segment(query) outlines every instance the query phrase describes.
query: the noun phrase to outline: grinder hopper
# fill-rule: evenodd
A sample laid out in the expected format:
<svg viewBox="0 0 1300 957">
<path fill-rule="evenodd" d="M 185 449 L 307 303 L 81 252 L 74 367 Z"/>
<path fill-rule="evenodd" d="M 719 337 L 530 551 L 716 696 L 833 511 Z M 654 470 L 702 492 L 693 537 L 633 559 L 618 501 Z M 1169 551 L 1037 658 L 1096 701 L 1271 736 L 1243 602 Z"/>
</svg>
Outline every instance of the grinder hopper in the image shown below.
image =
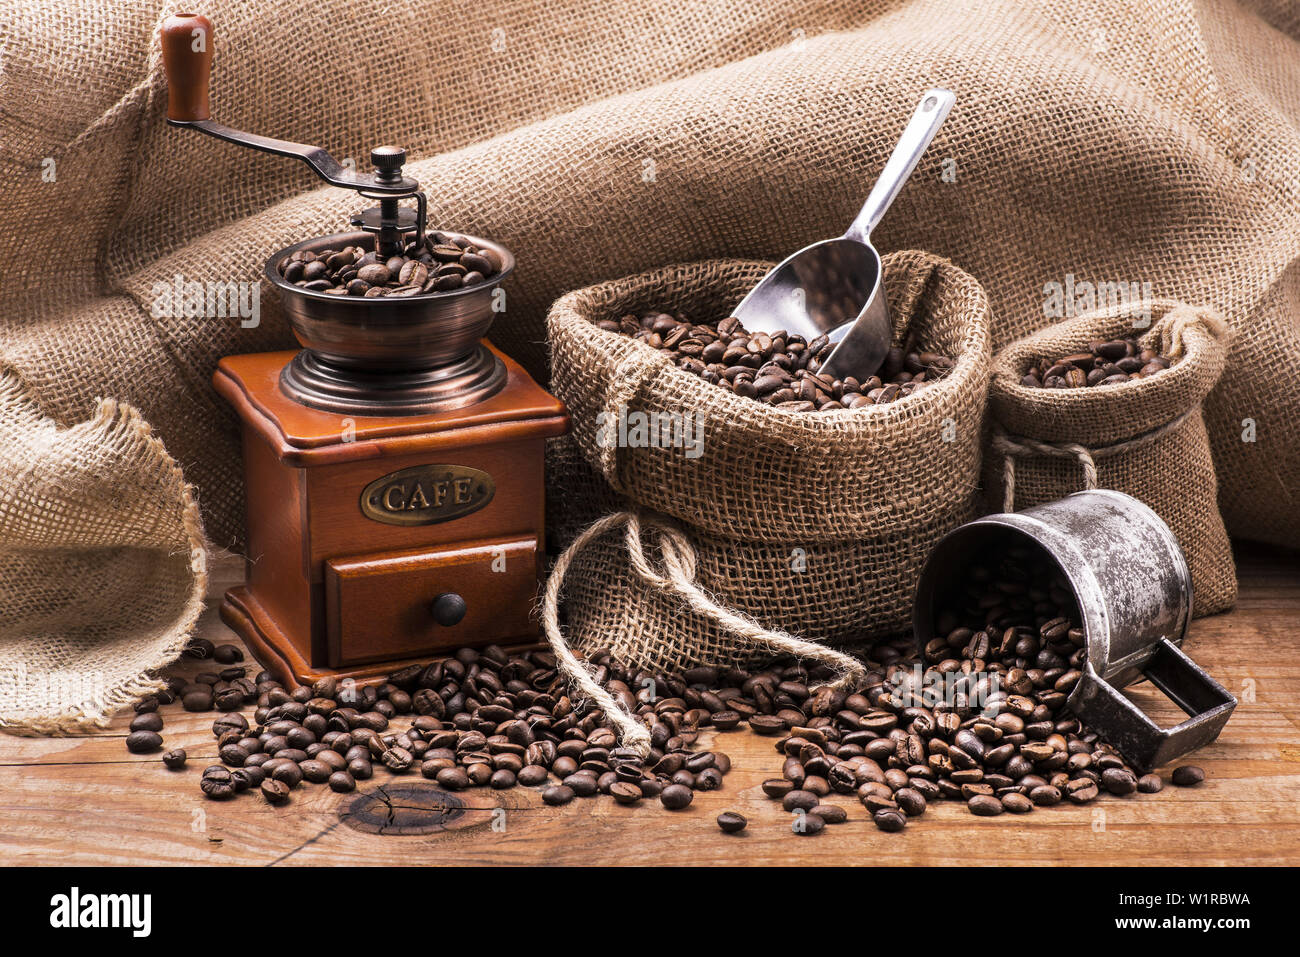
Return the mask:
<svg viewBox="0 0 1300 957">
<path fill-rule="evenodd" d="M 282 370 L 281 391 L 302 405 L 334 412 L 373 415 L 414 415 L 463 408 L 495 395 L 507 383 L 505 364 L 480 343 L 495 317 L 498 284 L 513 270 L 514 258 L 502 245 L 478 237 L 450 235 L 451 241 L 471 252 L 491 258 L 497 268 L 485 281 L 446 290 L 370 298 L 332 294 L 286 280 L 282 266 L 290 259 L 359 247 L 385 259 L 420 247 L 426 234 L 427 201 L 416 180 L 403 174 L 406 150 L 384 145 L 371 150 L 372 172 L 356 172 L 317 146 L 275 139 L 234 129 L 211 120 L 208 94 L 213 46 L 212 24 L 202 15 L 180 14 L 169 17 L 162 27 L 162 51 L 168 83 L 168 123 L 263 152 L 300 159 L 330 185 L 355 191 L 378 205 L 357 212 L 350 222 L 358 231 L 313 238 L 275 252 L 265 265 L 265 277 L 280 293 L 287 319 L 303 350 Z"/>
</svg>

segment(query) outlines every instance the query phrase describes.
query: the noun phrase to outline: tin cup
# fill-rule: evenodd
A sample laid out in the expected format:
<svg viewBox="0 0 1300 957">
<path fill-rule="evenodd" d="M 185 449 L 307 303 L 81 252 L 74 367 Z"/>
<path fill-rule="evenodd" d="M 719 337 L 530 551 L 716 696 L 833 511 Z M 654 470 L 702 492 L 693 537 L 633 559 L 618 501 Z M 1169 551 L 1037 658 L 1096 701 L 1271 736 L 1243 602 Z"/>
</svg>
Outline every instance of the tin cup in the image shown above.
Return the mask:
<svg viewBox="0 0 1300 957">
<path fill-rule="evenodd" d="M 1236 705 L 1236 699 L 1180 650 L 1191 617 L 1192 589 L 1187 563 L 1172 532 L 1152 509 L 1131 496 L 1113 490 L 1089 490 L 1018 512 L 989 515 L 956 528 L 935 546 L 919 580 L 913 614 L 914 632 L 920 649 L 935 637 L 935 618 L 945 589 L 960 581 L 971 563 L 995 548 L 1029 545 L 1058 567 L 1076 598 L 1085 636 L 1087 660 L 1080 679 L 1067 700 L 1067 707 L 1141 771 L 1151 770 L 1216 739 Z M 1146 678 L 1189 716 L 1171 729 L 1159 726 L 1120 690 Z"/>
</svg>

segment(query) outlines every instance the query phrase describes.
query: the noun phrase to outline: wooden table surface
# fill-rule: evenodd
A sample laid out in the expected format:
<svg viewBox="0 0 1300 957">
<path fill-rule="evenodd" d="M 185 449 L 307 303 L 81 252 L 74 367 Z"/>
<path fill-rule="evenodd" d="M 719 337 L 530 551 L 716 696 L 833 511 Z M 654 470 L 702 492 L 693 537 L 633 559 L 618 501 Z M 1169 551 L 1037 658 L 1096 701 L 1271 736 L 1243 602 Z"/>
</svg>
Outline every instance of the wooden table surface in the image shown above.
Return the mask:
<svg viewBox="0 0 1300 957">
<path fill-rule="evenodd" d="M 656 802 L 625 809 L 604 796 L 549 809 L 533 789 L 464 791 L 452 798 L 461 807 L 449 808 L 419 773 L 395 776 L 382 768 L 353 795 L 336 795 L 323 785 L 299 787 L 288 806 L 274 809 L 253 793 L 225 803 L 205 800 L 196 788 L 201 769 L 216 761 L 211 714 L 190 715 L 167 707 L 166 744 L 190 752 L 188 769 L 169 773 L 155 756 L 131 756 L 122 744 L 129 718 L 120 714 L 104 734 L 57 739 L 0 737 L 0 862 L 11 864 L 248 864 L 252 865 L 485 864 L 985 864 L 1274 865 L 1300 863 L 1300 582 L 1300 555 L 1249 546 L 1238 551 L 1241 597 L 1234 612 L 1194 622 L 1185 648 L 1242 701 L 1219 741 L 1187 760 L 1205 767 L 1209 779 L 1202 786 L 1122 799 L 1107 797 L 1087 807 L 1059 806 L 1020 817 L 975 818 L 961 804 L 937 803 L 899 835 L 880 833 L 854 798 L 841 799 L 850 820 L 809 838 L 791 833 L 791 816 L 761 794 L 759 783 L 781 771 L 772 740 L 741 731 L 703 736 L 702 745 L 728 752 L 734 763 L 721 791 L 698 794 L 690 809 L 669 813 Z M 713 821 L 718 813 L 733 808 L 749 818 L 749 828 L 739 836 L 724 835 Z M 236 640 L 209 609 L 201 632 L 218 643 Z M 1149 687 L 1135 696 L 1154 714 L 1172 715 Z M 221 563 L 214 593 L 238 574 L 238 565 Z"/>
</svg>

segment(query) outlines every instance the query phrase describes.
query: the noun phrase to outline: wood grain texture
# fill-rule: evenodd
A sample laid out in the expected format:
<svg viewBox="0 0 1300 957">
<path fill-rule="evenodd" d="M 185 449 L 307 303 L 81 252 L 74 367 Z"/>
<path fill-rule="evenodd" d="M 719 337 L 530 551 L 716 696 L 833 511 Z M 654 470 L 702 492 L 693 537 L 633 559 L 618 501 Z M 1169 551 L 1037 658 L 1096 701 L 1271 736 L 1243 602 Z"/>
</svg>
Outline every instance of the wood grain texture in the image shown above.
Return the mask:
<svg viewBox="0 0 1300 957">
<path fill-rule="evenodd" d="M 400 835 L 371 833 L 360 815 L 346 813 L 357 795 L 338 796 L 321 786 L 299 789 L 288 806 L 276 810 L 250 794 L 222 804 L 203 800 L 196 787 L 202 768 L 216 759 L 209 727 L 214 715 L 186 715 L 167 709 L 166 744 L 186 747 L 192 758 L 185 772 L 167 772 L 155 757 L 132 757 L 122 745 L 128 717 L 119 715 L 109 733 L 57 740 L 0 737 L 0 861 L 27 864 L 530 864 L 992 864 L 1275 865 L 1300 863 L 1300 556 L 1248 547 L 1240 552 L 1241 597 L 1235 612 L 1195 622 L 1186 649 L 1242 701 L 1220 740 L 1188 760 L 1205 767 L 1209 778 L 1203 786 L 1123 799 L 1104 798 L 1091 807 L 1039 809 L 1024 817 L 975 818 L 961 806 L 939 803 L 897 836 L 877 832 L 856 800 L 842 800 L 850 820 L 811 838 L 790 833 L 790 818 L 758 791 L 761 780 L 780 772 L 772 740 L 734 731 L 706 741 L 731 755 L 734 765 L 721 791 L 700 794 L 686 812 L 667 812 L 656 804 L 627 809 L 604 797 L 548 809 L 533 790 L 461 792 L 465 806 L 442 832 Z M 406 800 L 399 788 L 429 784 L 417 775 L 396 777 L 379 768 L 361 792 L 387 792 L 393 822 L 402 821 Z M 719 811 L 736 809 L 751 819 L 744 835 L 724 836 L 713 822 Z M 202 627 L 215 642 L 232 637 L 210 611 Z M 1147 688 L 1137 696 L 1153 713 L 1173 715 Z M 215 587 L 217 594 L 240 570 L 235 566 Z"/>
</svg>

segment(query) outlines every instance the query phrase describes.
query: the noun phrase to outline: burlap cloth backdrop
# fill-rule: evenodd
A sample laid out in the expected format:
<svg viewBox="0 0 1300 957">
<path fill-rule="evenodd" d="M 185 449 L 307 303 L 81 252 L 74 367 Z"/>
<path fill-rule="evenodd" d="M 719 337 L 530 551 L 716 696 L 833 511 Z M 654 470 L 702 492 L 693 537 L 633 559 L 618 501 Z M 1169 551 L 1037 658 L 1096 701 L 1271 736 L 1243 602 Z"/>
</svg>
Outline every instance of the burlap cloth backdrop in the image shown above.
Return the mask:
<svg viewBox="0 0 1300 957">
<path fill-rule="evenodd" d="M 958 92 L 958 105 L 912 182 L 874 236 L 880 247 L 931 249 L 979 279 L 992 299 L 995 347 L 1044 324 L 1043 285 L 1074 278 L 1152 285 L 1152 295 L 1217 306 L 1237 327 L 1227 372 L 1205 406 L 1228 527 L 1234 534 L 1293 544 L 1300 533 L 1300 333 L 1293 318 L 1300 301 L 1300 12 L 1283 0 L 1201 3 L 1185 0 L 911 0 L 743 0 L 692 5 L 662 0 L 488 2 L 448 7 L 426 0 L 392 6 L 384 17 L 354 0 L 321 0 L 309 8 L 264 0 L 212 0 L 201 5 L 216 25 L 215 116 L 237 127 L 308 141 L 363 161 L 369 146 L 397 140 L 421 160 L 410 167 L 429 192 L 433 222 L 495 237 L 520 257 L 495 341 L 544 376 L 544 312 L 560 293 L 662 264 L 722 256 L 772 259 L 812 239 L 838 234 L 852 218 L 921 90 L 939 83 Z M 150 307 L 154 282 L 255 280 L 268 253 L 296 239 L 342 228 L 357 197 L 313 184 L 303 166 L 166 127 L 157 27 L 174 6 L 128 0 L 87 10 L 69 0 L 11 0 L 0 20 L 0 227 L 8 245 L 0 261 L 1 357 L 47 413 L 66 425 L 90 418 L 101 395 L 136 406 L 200 490 L 208 528 L 220 544 L 239 544 L 242 494 L 234 422 L 208 383 L 219 355 L 292 344 L 269 295 L 254 330 L 223 319 L 153 319 Z M 1255 422 L 1255 442 L 1242 442 L 1245 418 Z"/>
<path fill-rule="evenodd" d="M 25 733 L 60 733 L 91 727 L 141 696 L 164 685 L 149 672 L 180 653 L 183 639 L 200 614 L 206 582 L 206 556 L 198 507 L 178 467 L 136 411 L 111 400 L 101 402 L 90 420 L 63 430 L 44 415 L 11 375 L 0 378 L 0 505 L 0 608 L 0 729 Z"/>
</svg>

